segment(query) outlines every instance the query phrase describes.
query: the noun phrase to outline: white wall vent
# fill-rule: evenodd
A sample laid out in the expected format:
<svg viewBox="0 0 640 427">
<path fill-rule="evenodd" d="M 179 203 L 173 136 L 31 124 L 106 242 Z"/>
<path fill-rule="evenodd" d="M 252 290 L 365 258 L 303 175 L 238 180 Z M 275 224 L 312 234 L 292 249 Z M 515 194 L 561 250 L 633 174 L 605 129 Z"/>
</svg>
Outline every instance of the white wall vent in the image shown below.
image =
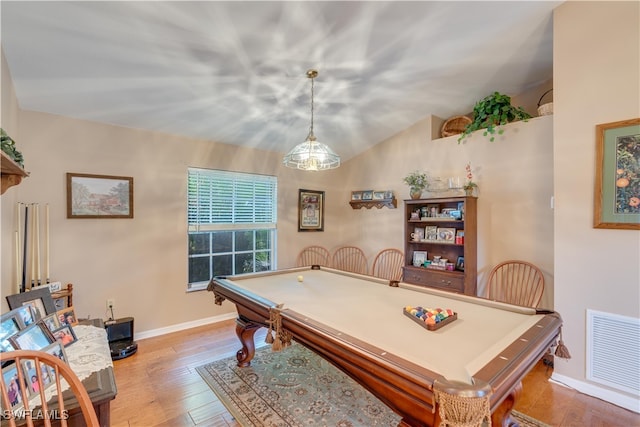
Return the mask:
<svg viewBox="0 0 640 427">
<path fill-rule="evenodd" d="M 587 379 L 622 391 L 636 395 L 640 394 L 640 319 L 591 310 L 587 310 Z"/>
</svg>

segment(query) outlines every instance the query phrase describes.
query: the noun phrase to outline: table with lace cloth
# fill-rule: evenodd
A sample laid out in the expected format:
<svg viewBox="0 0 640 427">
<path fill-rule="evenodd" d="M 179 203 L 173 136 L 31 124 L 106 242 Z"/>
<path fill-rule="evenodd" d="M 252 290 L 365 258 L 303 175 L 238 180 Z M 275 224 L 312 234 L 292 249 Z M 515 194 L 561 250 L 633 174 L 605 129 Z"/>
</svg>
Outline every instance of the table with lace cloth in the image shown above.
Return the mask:
<svg viewBox="0 0 640 427">
<path fill-rule="evenodd" d="M 78 340 L 64 349 L 70 366 L 82 382 L 86 389 L 92 402 L 101 426 L 109 427 L 110 423 L 110 401 L 115 398 L 117 391 L 108 341 L 104 325 L 101 319 L 84 320 L 78 325 L 72 328 Z M 80 410 L 73 398 L 69 402 L 70 417 L 73 418 L 75 412 Z"/>
</svg>

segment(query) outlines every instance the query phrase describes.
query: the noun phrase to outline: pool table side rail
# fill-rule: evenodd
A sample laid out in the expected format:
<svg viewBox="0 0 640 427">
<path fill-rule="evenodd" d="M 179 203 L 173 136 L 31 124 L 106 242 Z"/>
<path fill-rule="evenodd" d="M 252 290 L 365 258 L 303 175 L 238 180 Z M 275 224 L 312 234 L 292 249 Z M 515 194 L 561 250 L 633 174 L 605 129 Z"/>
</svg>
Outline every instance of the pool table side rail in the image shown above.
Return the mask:
<svg viewBox="0 0 640 427">
<path fill-rule="evenodd" d="M 549 349 L 556 343 L 559 336 L 562 323 L 561 316 L 554 312 L 545 315 L 541 319 L 472 376 L 475 380 L 479 380 L 491 384 L 493 391 L 491 402 L 492 413 L 508 396 L 510 391 L 515 389 L 526 375 Z"/>
</svg>

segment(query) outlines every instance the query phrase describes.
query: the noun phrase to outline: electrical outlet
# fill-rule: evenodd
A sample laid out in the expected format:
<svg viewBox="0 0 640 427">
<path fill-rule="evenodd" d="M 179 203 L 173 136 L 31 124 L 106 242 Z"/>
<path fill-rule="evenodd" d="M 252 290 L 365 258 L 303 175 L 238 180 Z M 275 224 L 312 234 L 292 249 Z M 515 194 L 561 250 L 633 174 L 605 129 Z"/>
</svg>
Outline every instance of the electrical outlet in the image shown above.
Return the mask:
<svg viewBox="0 0 640 427">
<path fill-rule="evenodd" d="M 107 309 L 113 309 L 115 304 L 114 299 L 107 299 L 106 304 Z"/>
</svg>

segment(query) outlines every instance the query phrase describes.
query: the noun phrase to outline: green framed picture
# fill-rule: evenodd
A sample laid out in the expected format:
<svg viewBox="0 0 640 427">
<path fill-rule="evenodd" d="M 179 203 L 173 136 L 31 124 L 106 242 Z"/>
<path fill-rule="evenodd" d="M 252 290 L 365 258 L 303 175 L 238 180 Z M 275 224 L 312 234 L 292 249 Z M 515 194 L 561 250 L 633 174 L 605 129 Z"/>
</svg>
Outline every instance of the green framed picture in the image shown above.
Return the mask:
<svg viewBox="0 0 640 427">
<path fill-rule="evenodd" d="M 596 125 L 596 172 L 594 202 L 594 228 L 627 229 L 640 230 L 640 118 Z"/>
</svg>

